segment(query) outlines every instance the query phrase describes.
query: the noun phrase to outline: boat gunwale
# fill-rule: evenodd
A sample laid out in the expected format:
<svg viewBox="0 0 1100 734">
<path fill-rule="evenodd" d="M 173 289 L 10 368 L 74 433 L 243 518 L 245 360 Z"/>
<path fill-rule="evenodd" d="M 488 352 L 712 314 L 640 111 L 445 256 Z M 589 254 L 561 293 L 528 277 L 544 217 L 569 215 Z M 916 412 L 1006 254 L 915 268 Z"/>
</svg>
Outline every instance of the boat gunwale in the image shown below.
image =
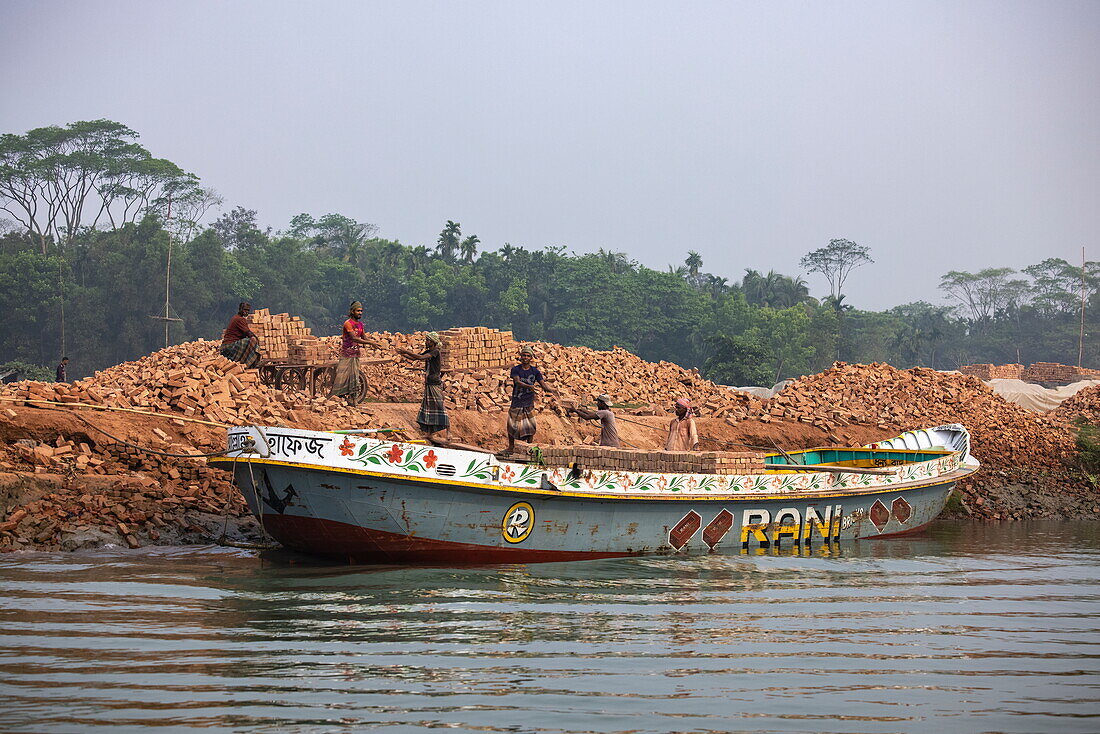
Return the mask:
<svg viewBox="0 0 1100 734">
<path fill-rule="evenodd" d="M 658 494 L 639 494 L 582 492 L 568 489 L 546 489 L 508 485 L 495 485 L 431 477 L 394 474 L 366 469 L 356 469 L 266 458 L 238 457 L 223 456 L 209 459 L 209 463 L 234 465 L 240 463 L 280 466 L 323 472 L 331 472 L 376 478 L 412 484 L 435 484 L 463 490 L 487 490 L 498 493 L 592 500 L 662 501 L 692 501 L 773 500 L 867 496 L 928 488 L 956 482 L 979 471 L 981 466 L 976 463 L 962 463 L 955 470 L 920 481 L 864 488 L 845 488 L 834 490 L 799 491 L 776 494 L 772 493 Z"/>
</svg>

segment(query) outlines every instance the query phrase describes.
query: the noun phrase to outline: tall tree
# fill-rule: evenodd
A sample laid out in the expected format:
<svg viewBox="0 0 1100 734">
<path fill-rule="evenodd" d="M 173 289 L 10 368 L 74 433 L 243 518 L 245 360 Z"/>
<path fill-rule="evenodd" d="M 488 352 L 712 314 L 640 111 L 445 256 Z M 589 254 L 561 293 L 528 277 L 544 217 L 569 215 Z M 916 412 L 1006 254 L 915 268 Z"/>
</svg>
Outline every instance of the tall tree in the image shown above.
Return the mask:
<svg viewBox="0 0 1100 734">
<path fill-rule="evenodd" d="M 940 288 L 965 309 L 971 322 L 975 324 L 984 324 L 990 321 L 994 315 L 1017 304 L 1027 291 L 1028 284 L 1021 279 L 1011 278 L 1017 272 L 1009 267 L 988 268 L 975 273 L 963 271 L 951 271 L 941 277 Z"/>
<path fill-rule="evenodd" d="M 874 262 L 870 255 L 869 248 L 846 239 L 831 239 L 827 246 L 806 254 L 800 261 L 801 266 L 809 272 L 816 272 L 825 276 L 830 285 L 830 295 L 835 299 L 842 294 L 844 283 L 853 269 Z"/>
</svg>

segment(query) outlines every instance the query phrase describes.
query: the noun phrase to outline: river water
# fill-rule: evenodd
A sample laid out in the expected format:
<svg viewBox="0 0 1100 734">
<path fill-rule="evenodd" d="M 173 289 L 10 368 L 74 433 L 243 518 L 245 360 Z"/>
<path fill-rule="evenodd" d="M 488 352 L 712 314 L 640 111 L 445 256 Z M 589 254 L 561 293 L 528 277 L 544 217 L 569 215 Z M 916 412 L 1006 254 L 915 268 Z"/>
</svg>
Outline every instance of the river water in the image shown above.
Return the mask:
<svg viewBox="0 0 1100 734">
<path fill-rule="evenodd" d="M 448 728 L 480 732 L 785 732 L 1099 731 L 1100 716 L 1100 524 L 1037 522 L 1002 524 L 937 523 L 924 537 L 857 543 L 832 555 L 712 555 L 461 569 L 417 569 L 329 566 L 298 557 L 210 548 L 106 550 L 83 554 L 8 554 L 0 557 L 0 732 L 124 731 L 210 729 L 257 732 Z"/>
</svg>

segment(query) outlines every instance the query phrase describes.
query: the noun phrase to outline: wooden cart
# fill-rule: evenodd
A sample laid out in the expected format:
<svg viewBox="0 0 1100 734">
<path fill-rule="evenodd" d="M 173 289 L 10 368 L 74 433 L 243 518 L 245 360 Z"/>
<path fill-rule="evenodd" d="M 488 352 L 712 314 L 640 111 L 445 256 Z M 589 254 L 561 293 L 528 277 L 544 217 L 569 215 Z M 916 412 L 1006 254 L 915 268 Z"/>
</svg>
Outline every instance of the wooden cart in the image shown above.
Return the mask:
<svg viewBox="0 0 1100 734">
<path fill-rule="evenodd" d="M 336 373 L 337 362 L 329 362 L 318 364 L 297 364 L 261 361 L 258 370 L 261 383 L 280 390 L 307 392 L 312 396 L 324 396 L 329 393 Z M 391 358 L 361 360 L 359 387 L 357 402 L 361 402 L 366 399 L 368 384 L 367 374 L 361 367 L 365 364 L 377 364 L 395 361 Z"/>
</svg>

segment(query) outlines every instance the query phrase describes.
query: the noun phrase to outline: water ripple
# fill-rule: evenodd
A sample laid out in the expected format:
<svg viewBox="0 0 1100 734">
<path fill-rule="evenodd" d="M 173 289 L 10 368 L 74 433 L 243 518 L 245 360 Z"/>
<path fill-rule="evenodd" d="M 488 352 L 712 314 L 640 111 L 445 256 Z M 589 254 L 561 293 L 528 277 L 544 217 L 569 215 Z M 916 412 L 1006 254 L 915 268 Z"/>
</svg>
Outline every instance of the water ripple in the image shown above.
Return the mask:
<svg viewBox="0 0 1100 734">
<path fill-rule="evenodd" d="M 286 556 L 214 549 L 111 550 L 82 555 L 12 554 L 0 557 L 0 728 L 4 731 L 143 731 L 153 727 L 257 732 L 448 728 L 480 732 L 724 732 L 729 731 L 924 732 L 935 726 L 947 731 L 1100 731 L 1100 533 L 1094 523 L 1032 523 L 998 525 L 939 524 L 924 538 L 864 543 L 830 556 L 783 553 L 640 559 L 468 569 L 348 568 Z"/>
</svg>

